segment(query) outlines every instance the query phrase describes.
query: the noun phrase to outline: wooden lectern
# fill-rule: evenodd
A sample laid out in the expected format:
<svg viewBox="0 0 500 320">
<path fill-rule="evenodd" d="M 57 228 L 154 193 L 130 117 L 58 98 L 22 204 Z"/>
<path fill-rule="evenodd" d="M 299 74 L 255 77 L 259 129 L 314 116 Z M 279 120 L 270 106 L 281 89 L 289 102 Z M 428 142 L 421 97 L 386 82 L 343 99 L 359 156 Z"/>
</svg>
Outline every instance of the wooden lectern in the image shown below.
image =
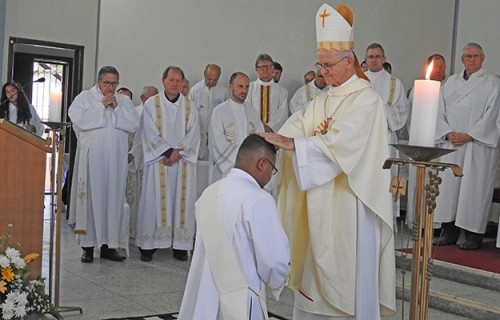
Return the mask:
<svg viewBox="0 0 500 320">
<path fill-rule="evenodd" d="M 4 234 L 7 230 L 8 223 L 13 225 L 12 239 L 8 246 L 18 248 L 23 256 L 32 252 L 40 254 L 40 258 L 30 263 L 30 278 L 38 278 L 41 273 L 41 261 L 43 242 L 44 192 L 46 165 L 46 153 L 51 152 L 50 148 L 43 139 L 4 119 L 0 119 L 0 234 Z"/>
</svg>

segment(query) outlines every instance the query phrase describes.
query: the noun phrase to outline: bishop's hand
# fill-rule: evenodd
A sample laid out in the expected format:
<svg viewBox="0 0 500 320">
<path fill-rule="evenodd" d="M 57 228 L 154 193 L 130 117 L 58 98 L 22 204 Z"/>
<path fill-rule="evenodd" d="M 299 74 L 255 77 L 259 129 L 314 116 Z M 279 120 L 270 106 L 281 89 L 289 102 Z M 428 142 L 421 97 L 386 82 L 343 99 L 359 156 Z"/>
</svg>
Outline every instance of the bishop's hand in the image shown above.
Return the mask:
<svg viewBox="0 0 500 320">
<path fill-rule="evenodd" d="M 265 132 L 261 133 L 258 133 L 258 135 L 265 139 L 268 142 L 274 145 L 279 148 L 281 148 L 285 150 L 294 150 L 295 148 L 294 139 L 275 133 L 272 133 Z"/>
</svg>

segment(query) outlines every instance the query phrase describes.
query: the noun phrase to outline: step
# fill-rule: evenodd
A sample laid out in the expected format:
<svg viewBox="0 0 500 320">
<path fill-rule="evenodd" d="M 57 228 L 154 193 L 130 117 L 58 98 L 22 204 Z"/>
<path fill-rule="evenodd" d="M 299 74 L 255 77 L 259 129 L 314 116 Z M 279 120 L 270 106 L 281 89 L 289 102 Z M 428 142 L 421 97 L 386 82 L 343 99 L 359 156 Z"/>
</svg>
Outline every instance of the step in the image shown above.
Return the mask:
<svg viewBox="0 0 500 320">
<path fill-rule="evenodd" d="M 496 306 L 500 300 L 500 275 L 494 273 L 434 260 L 432 270 L 432 277 L 429 283 L 429 307 L 470 319 L 487 320 L 493 319 L 497 320 L 500 319 L 500 308 Z M 411 289 L 411 254 L 403 254 L 397 251 L 396 255 L 397 273 L 397 297 L 406 301 L 410 301 Z M 403 291 L 403 276 L 405 286 Z"/>
</svg>

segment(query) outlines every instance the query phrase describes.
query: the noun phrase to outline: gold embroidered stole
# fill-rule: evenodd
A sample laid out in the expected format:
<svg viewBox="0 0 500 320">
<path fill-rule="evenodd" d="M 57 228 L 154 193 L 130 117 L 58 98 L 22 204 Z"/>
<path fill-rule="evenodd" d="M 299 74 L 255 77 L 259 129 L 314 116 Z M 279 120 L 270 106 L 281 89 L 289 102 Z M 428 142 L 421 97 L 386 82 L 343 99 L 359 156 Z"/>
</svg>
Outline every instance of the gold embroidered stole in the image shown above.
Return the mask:
<svg viewBox="0 0 500 320">
<path fill-rule="evenodd" d="M 160 227 L 165 227 L 167 224 L 167 213 L 166 206 L 167 208 L 166 197 L 166 175 L 163 163 L 159 162 L 158 164 L 160 177 L 160 195 L 161 199 L 160 218 Z M 180 161 L 180 165 L 182 166 L 181 181 L 181 196 L 180 219 L 180 229 L 183 229 L 185 225 L 186 197 L 187 173 L 187 165 L 184 161 Z M 162 138 L 163 128 L 162 116 L 160 100 L 160 96 L 156 94 L 155 99 L 156 125 Z M 189 117 L 191 109 L 190 99 L 186 98 L 185 123 L 185 134 L 187 134 L 188 128 Z"/>
<path fill-rule="evenodd" d="M 390 86 L 389 95 L 387 103 L 388 106 L 390 106 L 393 104 L 396 87 L 396 79 L 395 77 L 391 75 L 390 78 Z"/>
<path fill-rule="evenodd" d="M 264 124 L 267 124 L 269 120 L 269 114 L 270 94 L 270 86 L 265 86 L 261 85 L 260 88 L 260 107 L 261 119 Z"/>
<path fill-rule="evenodd" d="M 180 215 L 179 226 L 180 229 L 184 229 L 185 227 L 186 203 L 187 183 L 187 164 L 185 161 L 181 161 L 182 169 L 182 174 L 181 197 Z M 189 98 L 185 98 L 185 136 L 188 132 L 188 126 L 191 109 L 191 104 Z"/>
</svg>

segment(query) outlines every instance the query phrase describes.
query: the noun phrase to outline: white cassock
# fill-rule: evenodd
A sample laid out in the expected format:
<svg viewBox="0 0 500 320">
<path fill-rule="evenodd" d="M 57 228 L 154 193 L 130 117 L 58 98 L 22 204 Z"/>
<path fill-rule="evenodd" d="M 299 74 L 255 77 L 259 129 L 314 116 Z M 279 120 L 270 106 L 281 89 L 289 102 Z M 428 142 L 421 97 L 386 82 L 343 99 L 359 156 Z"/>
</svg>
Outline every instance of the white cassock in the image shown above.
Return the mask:
<svg viewBox="0 0 500 320">
<path fill-rule="evenodd" d="M 369 79 L 373 88 L 381 97 L 385 104 L 385 108 L 387 120 L 388 132 L 388 144 L 397 144 L 398 142 L 396 131 L 403 128 L 408 118 L 407 100 L 405 90 L 400 80 L 384 70 L 377 72 L 372 72 L 370 71 L 364 72 Z M 400 203 L 399 199 L 397 201 L 393 201 L 393 212 L 394 218 L 399 217 L 400 213 Z M 391 158 L 399 158 L 399 152 L 393 147 L 389 145 L 389 152 Z M 391 169 L 392 176 L 398 176 L 398 167 L 394 165 Z"/>
<path fill-rule="evenodd" d="M 328 86 L 326 86 L 322 89 L 320 89 L 315 85 L 314 80 L 299 88 L 295 93 L 289 102 L 290 114 L 292 114 L 298 111 L 304 111 L 312 100 L 316 95 L 323 91 L 325 92 L 328 91 Z"/>
<path fill-rule="evenodd" d="M 129 210 L 129 233 L 131 239 L 135 239 L 139 204 L 142 185 L 143 167 L 144 160 L 143 155 L 141 138 L 140 127 L 139 130 L 133 134 L 129 134 L 129 154 L 133 154 L 133 160 L 128 165 L 128 170 L 126 192 L 126 197 Z M 134 108 L 141 119 L 144 107 L 142 103 Z"/>
<path fill-rule="evenodd" d="M 143 183 L 140 201 L 135 244 L 143 249 L 167 248 L 171 247 L 181 250 L 190 250 L 193 246 L 193 238 L 195 230 L 194 205 L 196 197 L 196 166 L 200 137 L 198 114 L 195 106 L 190 103 L 188 108 L 187 100 L 182 94 L 174 104 L 166 98 L 164 91 L 148 99 L 145 103 L 142 118 L 141 134 L 144 156 L 144 164 Z M 161 154 L 171 148 L 184 148 L 181 152 L 182 158 L 172 166 L 166 166 L 159 162 L 165 157 Z M 160 106 L 155 105 L 158 99 Z"/>
<path fill-rule="evenodd" d="M 288 93 L 286 89 L 272 80 L 267 82 L 258 79 L 255 81 L 251 82 L 247 99 L 251 106 L 257 110 L 263 123 L 270 127 L 273 131 L 277 132 L 281 127 L 288 117 Z"/>
<path fill-rule="evenodd" d="M 442 86 L 442 96 L 445 103 L 440 105 L 438 113 L 436 133 L 438 147 L 457 150 L 439 158 L 441 162 L 458 164 L 463 170 L 463 177 L 459 178 L 454 176 L 449 169 L 440 174 L 443 181 L 439 187 L 440 193 L 437 200 L 434 218 L 435 222 L 448 222 L 455 221 L 456 226 L 477 233 L 484 233 L 486 228 L 489 213 L 491 205 L 497 163 L 499 134 L 496 123 L 499 114 L 500 102 L 498 95 L 500 90 L 498 77 L 481 69 L 471 75 L 467 81 L 463 77 L 463 72 L 451 76 Z M 456 146 L 446 139 L 446 135 L 451 132 L 468 133 L 474 140 L 461 146 Z"/>
<path fill-rule="evenodd" d="M 391 197 L 388 191 L 390 172 L 381 168 L 388 156 L 386 119 L 383 102 L 367 81 L 354 76 L 341 86 L 329 88 L 328 93 L 320 93 L 303 113 L 294 113 L 279 132 L 295 139 L 295 151 L 282 151 L 277 165 L 280 173 L 280 187 L 278 206 L 284 227 L 290 240 L 292 256 L 289 286 L 295 291 L 294 319 L 343 319 L 374 320 L 383 315 L 395 314 L 395 288 L 394 240 L 392 226 Z"/>
<path fill-rule="evenodd" d="M 45 128 L 43 123 L 42 122 L 33 105 L 29 104 L 29 106 L 32 117 L 30 121 L 30 124 L 34 126 L 36 130 L 34 133 L 39 136 L 42 136 L 44 132 Z M 16 123 L 17 119 L 17 107 L 11 103 L 9 103 L 9 116 L 8 120 L 13 123 L 31 132 L 30 130 L 26 129 L 26 124 Z"/>
<path fill-rule="evenodd" d="M 120 243 L 119 239 L 123 239 L 120 232 L 124 217 L 125 193 L 127 170 L 128 136 L 139 128 L 139 119 L 132 103 L 129 98 L 119 94 L 115 95 L 118 105 L 115 109 L 103 107 L 102 101 L 104 97 L 96 85 L 89 90 L 84 91 L 75 98 L 68 110 L 78 140 L 72 182 L 69 224 L 75 223 L 75 231 L 80 247 L 99 247 L 106 243 L 110 248 L 128 248 L 128 236 L 125 243 Z"/>
<path fill-rule="evenodd" d="M 209 185 L 227 175 L 234 165 L 239 147 L 245 138 L 250 134 L 254 132 L 264 132 L 264 127 L 256 110 L 247 102 L 240 104 L 230 99 L 217 107 L 213 112 L 209 127 L 209 145 L 210 161 L 209 168 L 210 172 L 209 177 Z"/>
<path fill-rule="evenodd" d="M 200 134 L 200 146 L 198 155 L 199 159 L 208 159 L 208 155 L 206 153 L 207 148 L 208 132 L 209 123 L 214 109 L 229 98 L 229 94 L 227 88 L 219 84 L 211 88 L 206 87 L 204 79 L 196 84 L 190 89 L 189 96 L 190 99 L 199 112 Z"/>
<path fill-rule="evenodd" d="M 265 306 L 261 306 L 257 293 L 265 294 L 262 289 L 268 286 L 272 291 L 274 297 L 277 301 L 289 273 L 289 243 L 281 225 L 274 200 L 270 194 L 259 187 L 254 178 L 244 171 L 237 169 L 232 169 L 226 177 L 214 184 L 208 187 L 196 204 L 198 229 L 196 240 L 196 246 L 190 268 L 179 316 L 180 320 L 206 319 L 215 320 L 221 319 L 219 290 L 212 275 L 214 268 L 224 268 L 224 266 L 209 263 L 206 253 L 211 248 L 206 248 L 206 242 L 200 230 L 206 226 L 200 224 L 200 212 L 205 208 L 209 207 L 216 211 L 223 225 L 223 230 L 248 286 L 247 295 L 247 310 L 245 319 L 258 320 L 264 319 Z M 211 190 L 215 190 L 216 200 L 211 197 L 207 200 Z M 212 201 L 217 203 L 215 208 L 211 206 Z M 228 320 L 240 320 L 238 319 L 224 319 Z"/>
</svg>

